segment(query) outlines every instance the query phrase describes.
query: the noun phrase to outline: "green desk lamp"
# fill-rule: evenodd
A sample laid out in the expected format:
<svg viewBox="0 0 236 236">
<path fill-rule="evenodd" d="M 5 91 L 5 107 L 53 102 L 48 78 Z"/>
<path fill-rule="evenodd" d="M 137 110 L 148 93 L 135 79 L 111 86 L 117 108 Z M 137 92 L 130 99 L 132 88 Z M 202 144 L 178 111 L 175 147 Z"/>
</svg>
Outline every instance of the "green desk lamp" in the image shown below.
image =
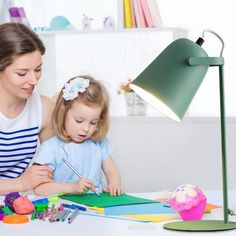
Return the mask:
<svg viewBox="0 0 236 236">
<path fill-rule="evenodd" d="M 219 70 L 220 104 L 221 130 L 222 166 L 223 188 L 224 220 L 211 220 L 189 221 L 182 221 L 164 224 L 165 229 L 184 231 L 215 231 L 236 229 L 236 222 L 229 222 L 228 216 L 229 212 L 228 205 L 228 199 L 226 150 L 225 121 L 224 94 L 224 76 L 223 71 L 224 59 L 222 56 L 224 45 L 222 38 L 217 34 L 210 30 L 204 30 L 202 38 L 199 38 L 196 43 L 184 38 L 178 39 L 169 45 L 131 84 L 130 87 L 141 97 L 152 106 L 171 118 L 177 121 L 181 121 L 200 85 L 207 72 L 209 66 L 217 66 Z M 205 51 L 201 48 L 205 32 L 213 33 L 222 43 L 222 48 L 220 57 L 209 57 Z"/>
</svg>

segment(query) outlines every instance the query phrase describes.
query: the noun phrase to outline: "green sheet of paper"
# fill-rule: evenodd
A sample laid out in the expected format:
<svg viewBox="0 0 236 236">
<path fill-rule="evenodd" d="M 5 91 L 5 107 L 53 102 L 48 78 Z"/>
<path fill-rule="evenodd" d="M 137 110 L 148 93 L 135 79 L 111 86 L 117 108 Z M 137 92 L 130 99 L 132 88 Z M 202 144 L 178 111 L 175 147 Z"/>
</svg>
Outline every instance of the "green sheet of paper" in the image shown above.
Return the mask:
<svg viewBox="0 0 236 236">
<path fill-rule="evenodd" d="M 74 202 L 81 204 L 88 205 L 88 206 L 105 207 L 113 206 L 126 205 L 144 203 L 153 203 L 157 201 L 131 196 L 125 193 L 119 196 L 111 196 L 107 193 L 101 193 L 100 197 L 93 193 L 90 194 L 83 194 L 85 195 L 73 194 L 63 195 L 59 196 L 60 198 Z"/>
</svg>

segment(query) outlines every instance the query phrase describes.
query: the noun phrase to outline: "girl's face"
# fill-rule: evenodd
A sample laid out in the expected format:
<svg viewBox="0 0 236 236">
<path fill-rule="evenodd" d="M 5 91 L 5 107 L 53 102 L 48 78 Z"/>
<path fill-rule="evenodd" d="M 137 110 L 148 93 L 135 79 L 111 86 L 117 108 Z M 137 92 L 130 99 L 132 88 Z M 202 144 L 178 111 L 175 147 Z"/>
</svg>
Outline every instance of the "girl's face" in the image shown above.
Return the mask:
<svg viewBox="0 0 236 236">
<path fill-rule="evenodd" d="M 37 83 L 41 76 L 42 56 L 39 51 L 33 51 L 35 52 L 25 54 L 21 56 L 18 56 L 13 59 L 13 63 L 7 67 L 3 72 L 0 72 L 0 84 L 1 90 L 3 89 L 6 93 L 14 96 L 18 98 L 26 99 L 31 96 Z"/>
<path fill-rule="evenodd" d="M 65 129 L 66 131 L 68 136 L 75 142 L 81 143 L 82 142 L 91 137 L 97 129 L 97 125 L 100 118 L 101 113 L 102 109 L 100 106 L 87 106 L 80 102 L 75 102 L 67 113 L 65 119 Z"/>
</svg>

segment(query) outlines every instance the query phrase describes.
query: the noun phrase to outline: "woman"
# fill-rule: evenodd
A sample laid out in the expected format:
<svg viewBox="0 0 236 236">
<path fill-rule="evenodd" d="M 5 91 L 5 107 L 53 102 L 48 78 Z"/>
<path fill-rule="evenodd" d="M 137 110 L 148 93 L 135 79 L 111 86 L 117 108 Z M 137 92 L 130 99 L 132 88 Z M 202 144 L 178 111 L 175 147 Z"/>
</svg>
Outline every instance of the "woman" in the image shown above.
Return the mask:
<svg viewBox="0 0 236 236">
<path fill-rule="evenodd" d="M 42 56 L 45 52 L 45 48 L 42 42 L 37 35 L 26 26 L 19 23 L 5 23 L 0 26 L 0 194 L 4 194 L 15 191 L 26 191 L 34 188 L 40 184 L 50 182 L 53 176 L 52 170 L 47 166 L 34 165 L 27 168 L 31 161 L 36 151 L 38 140 L 42 142 L 53 135 L 53 130 L 51 126 L 51 118 L 54 105 L 52 101 L 47 97 L 41 96 L 34 92 L 34 89 L 41 76 L 42 60 Z"/>
</svg>

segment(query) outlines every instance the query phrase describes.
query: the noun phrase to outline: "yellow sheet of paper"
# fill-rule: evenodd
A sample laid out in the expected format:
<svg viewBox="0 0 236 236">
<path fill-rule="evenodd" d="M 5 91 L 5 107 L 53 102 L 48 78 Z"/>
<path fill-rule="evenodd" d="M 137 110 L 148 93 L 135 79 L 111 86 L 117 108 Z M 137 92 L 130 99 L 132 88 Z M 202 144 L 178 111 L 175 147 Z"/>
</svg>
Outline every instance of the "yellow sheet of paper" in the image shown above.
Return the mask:
<svg viewBox="0 0 236 236">
<path fill-rule="evenodd" d="M 166 216 L 154 215 L 124 215 L 124 217 L 127 217 L 138 220 L 145 221 L 158 222 L 171 220 L 178 219 L 180 218 L 176 215 L 171 216 L 171 215 Z"/>
</svg>

